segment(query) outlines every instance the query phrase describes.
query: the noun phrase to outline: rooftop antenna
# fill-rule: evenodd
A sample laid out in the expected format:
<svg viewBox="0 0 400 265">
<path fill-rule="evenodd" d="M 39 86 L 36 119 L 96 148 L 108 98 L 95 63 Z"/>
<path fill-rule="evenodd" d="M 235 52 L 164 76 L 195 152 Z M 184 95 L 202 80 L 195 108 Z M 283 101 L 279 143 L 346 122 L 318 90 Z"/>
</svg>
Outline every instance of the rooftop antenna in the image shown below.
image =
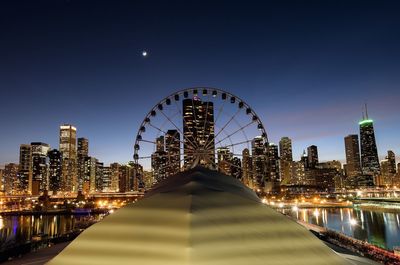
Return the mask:
<svg viewBox="0 0 400 265">
<path fill-rule="evenodd" d="M 365 103 L 365 109 L 366 119 L 368 119 L 368 114 L 367 103 Z"/>
</svg>

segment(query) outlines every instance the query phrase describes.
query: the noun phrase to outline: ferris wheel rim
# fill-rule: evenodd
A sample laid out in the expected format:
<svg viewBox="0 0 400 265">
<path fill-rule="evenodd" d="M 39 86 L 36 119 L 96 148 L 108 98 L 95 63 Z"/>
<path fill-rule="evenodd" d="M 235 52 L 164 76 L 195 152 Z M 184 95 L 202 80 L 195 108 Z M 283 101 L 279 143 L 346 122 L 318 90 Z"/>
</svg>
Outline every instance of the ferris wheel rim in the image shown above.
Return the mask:
<svg viewBox="0 0 400 265">
<path fill-rule="evenodd" d="M 262 130 L 262 136 L 264 140 L 264 144 L 268 144 L 268 136 L 266 132 L 265 127 L 263 123 L 253 108 L 251 108 L 249 104 L 241 98 L 232 93 L 229 92 L 223 89 L 218 88 L 214 87 L 205 87 L 199 86 L 197 87 L 191 87 L 178 90 L 172 93 L 160 100 L 152 107 L 143 120 L 140 125 L 136 135 L 134 147 L 134 162 L 137 162 L 137 159 L 135 159 L 135 155 L 138 149 L 136 147 L 140 141 L 136 138 L 141 134 L 141 128 L 146 124 L 150 122 L 145 121 L 150 118 L 153 111 L 157 109 L 159 105 L 166 103 L 167 99 L 170 99 L 171 97 L 175 97 L 175 95 L 180 95 L 185 93 L 183 92 L 192 92 L 196 90 L 200 91 L 201 90 L 210 90 L 219 92 L 224 93 L 228 96 L 228 95 L 237 99 L 242 103 L 244 108 L 245 106 L 247 111 L 249 108 L 252 115 L 257 118 L 257 122 L 262 125 L 261 132 Z M 249 114 L 251 113 L 246 113 Z"/>
</svg>

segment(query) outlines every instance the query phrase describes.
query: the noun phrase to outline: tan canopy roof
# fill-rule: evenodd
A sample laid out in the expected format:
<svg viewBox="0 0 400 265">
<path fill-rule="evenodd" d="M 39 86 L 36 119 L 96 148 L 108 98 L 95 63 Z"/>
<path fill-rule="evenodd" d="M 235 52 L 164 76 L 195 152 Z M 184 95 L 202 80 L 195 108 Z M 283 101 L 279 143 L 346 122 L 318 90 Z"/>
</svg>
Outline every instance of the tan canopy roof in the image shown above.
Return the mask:
<svg viewBox="0 0 400 265">
<path fill-rule="evenodd" d="M 86 230 L 48 264 L 55 265 L 103 264 L 108 265 L 127 264 L 150 265 L 236 265 L 281 264 L 294 265 L 310 264 L 319 265 L 348 264 L 346 260 L 339 256 L 303 227 L 260 202 L 256 194 L 234 178 L 202 168 L 196 168 L 190 171 L 181 173 L 160 184 L 143 199 L 138 202 L 120 209 Z"/>
</svg>

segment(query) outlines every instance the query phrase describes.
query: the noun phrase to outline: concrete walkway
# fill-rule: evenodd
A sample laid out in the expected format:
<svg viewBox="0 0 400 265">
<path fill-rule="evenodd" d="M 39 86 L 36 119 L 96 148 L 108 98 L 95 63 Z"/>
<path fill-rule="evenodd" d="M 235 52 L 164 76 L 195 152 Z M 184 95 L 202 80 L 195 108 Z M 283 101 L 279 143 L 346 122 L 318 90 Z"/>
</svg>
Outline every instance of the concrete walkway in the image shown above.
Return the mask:
<svg viewBox="0 0 400 265">
<path fill-rule="evenodd" d="M 61 243 L 54 245 L 51 247 L 39 250 L 36 252 L 34 252 L 26 254 L 19 258 L 15 258 L 12 260 L 3 263 L 1 264 L 8 265 L 39 265 L 43 264 L 47 262 L 54 257 L 64 249 L 70 242 L 63 242 L 65 243 Z"/>
</svg>

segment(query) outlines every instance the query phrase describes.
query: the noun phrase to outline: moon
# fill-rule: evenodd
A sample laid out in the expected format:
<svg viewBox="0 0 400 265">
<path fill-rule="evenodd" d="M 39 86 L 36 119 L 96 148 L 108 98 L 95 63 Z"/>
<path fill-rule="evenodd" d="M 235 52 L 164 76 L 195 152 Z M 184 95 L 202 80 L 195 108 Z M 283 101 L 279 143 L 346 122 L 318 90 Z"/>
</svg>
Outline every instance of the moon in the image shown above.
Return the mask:
<svg viewBox="0 0 400 265">
<path fill-rule="evenodd" d="M 143 50 L 145 51 L 142 51 L 142 56 L 145 57 L 148 55 L 147 51 Z"/>
</svg>

